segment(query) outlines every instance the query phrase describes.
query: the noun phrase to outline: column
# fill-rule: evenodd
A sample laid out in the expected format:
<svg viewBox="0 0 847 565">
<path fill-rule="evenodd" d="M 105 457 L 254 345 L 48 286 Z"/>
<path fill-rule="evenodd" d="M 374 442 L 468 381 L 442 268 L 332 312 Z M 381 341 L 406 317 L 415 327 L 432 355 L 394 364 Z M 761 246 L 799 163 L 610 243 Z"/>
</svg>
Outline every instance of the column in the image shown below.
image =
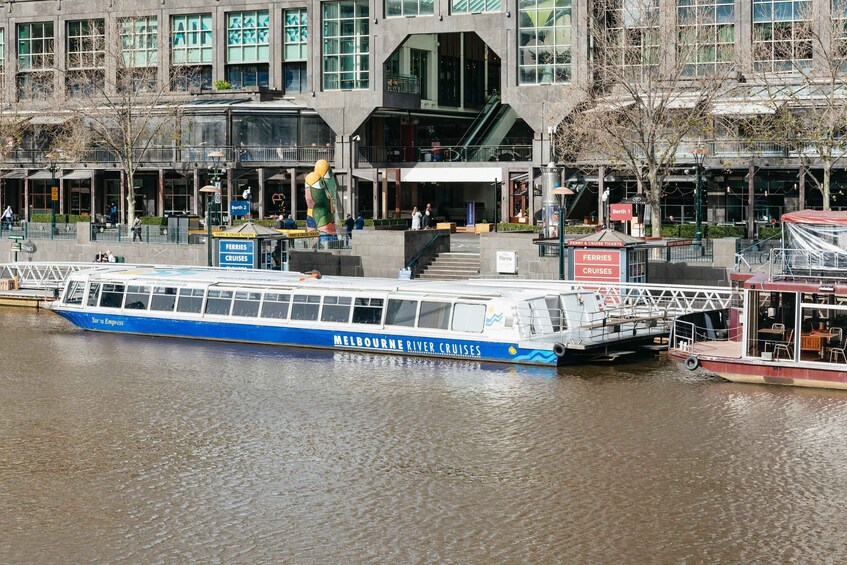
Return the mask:
<svg viewBox="0 0 847 565">
<path fill-rule="evenodd" d="M 382 218 L 387 218 L 388 208 L 388 169 L 386 169 L 383 175 L 381 191 L 381 210 Z"/>
<path fill-rule="evenodd" d="M 805 169 L 803 165 L 800 165 L 799 170 L 799 197 L 798 210 L 803 211 L 805 208 Z"/>
<path fill-rule="evenodd" d="M 598 216 L 598 224 L 603 226 L 606 222 L 605 213 L 605 208 L 603 198 L 603 194 L 605 191 L 605 166 L 598 166 Z M 652 234 L 656 237 L 658 237 L 662 234 Z"/>
<path fill-rule="evenodd" d="M 121 217 L 124 218 L 128 218 L 128 212 L 126 209 L 128 205 L 126 187 L 126 175 L 122 170 L 120 173 L 120 195 Z M 92 208 L 94 205 L 94 190 L 95 185 L 94 180 L 92 177 L 91 188 Z M 133 213 L 134 211 L 134 189 L 133 191 Z"/>
<path fill-rule="evenodd" d="M 30 197 L 30 181 L 26 176 L 23 180 L 24 184 L 24 208 L 18 216 L 22 218 L 29 223 Z M 29 172 L 25 170 L 25 174 L 29 175 Z"/>
<path fill-rule="evenodd" d="M 233 173 L 233 169 L 227 166 L 226 175 L 227 184 L 226 191 L 226 205 L 228 208 L 232 201 Z M 228 213 L 229 220 L 227 225 L 232 225 L 232 220 Z M 223 210 L 220 211 L 223 212 Z"/>
<path fill-rule="evenodd" d="M 164 169 L 159 169 L 158 174 L 157 204 L 158 212 L 157 210 L 157 215 L 163 216 L 165 213 L 164 195 L 165 191 L 165 173 Z"/>
<path fill-rule="evenodd" d="M 290 195 L 289 200 L 290 204 L 289 209 L 290 213 L 295 220 L 297 217 L 297 185 L 296 178 L 297 172 L 295 168 L 288 169 L 288 173 L 290 177 Z"/>
<path fill-rule="evenodd" d="M 747 239 L 754 239 L 755 223 L 755 169 L 753 164 L 750 164 L 748 171 L 747 179 L 748 181 L 748 198 L 747 221 Z"/>
<path fill-rule="evenodd" d="M 265 169 L 261 167 L 257 169 L 258 179 L 258 195 L 257 199 L 258 207 L 258 219 L 260 220 L 264 219 L 265 205 L 264 198 L 265 200 Z"/>
<path fill-rule="evenodd" d="M 191 207 L 192 214 L 196 214 L 199 215 L 199 196 L 200 180 L 199 169 L 195 167 L 193 173 L 193 186 L 192 209 Z"/>
<path fill-rule="evenodd" d="M 59 189 L 58 214 L 64 214 L 65 204 L 65 200 L 64 196 L 65 192 L 65 183 L 64 178 L 59 178 Z"/>
<path fill-rule="evenodd" d="M 381 187 L 379 178 L 380 172 L 377 168 L 375 175 L 375 179 L 373 184 L 372 199 L 372 216 L 374 220 L 378 218 L 380 190 L 380 186 Z"/>
</svg>

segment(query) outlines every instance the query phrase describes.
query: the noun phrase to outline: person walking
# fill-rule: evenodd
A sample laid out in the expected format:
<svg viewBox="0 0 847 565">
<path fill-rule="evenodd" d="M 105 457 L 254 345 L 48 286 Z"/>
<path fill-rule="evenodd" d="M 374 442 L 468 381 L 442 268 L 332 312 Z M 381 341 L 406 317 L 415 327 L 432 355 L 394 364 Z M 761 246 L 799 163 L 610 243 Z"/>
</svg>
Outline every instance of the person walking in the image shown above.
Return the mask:
<svg viewBox="0 0 847 565">
<path fill-rule="evenodd" d="M 11 205 L 7 206 L 2 215 L 2 223 L 7 229 L 11 230 L 13 218 L 13 211 Z"/>
<path fill-rule="evenodd" d="M 420 230 L 421 228 L 422 215 L 418 208 L 415 206 L 412 211 L 412 215 L 411 230 Z"/>
<path fill-rule="evenodd" d="M 137 237 L 139 242 L 143 242 L 141 231 L 142 231 L 141 224 L 142 226 L 140 217 L 136 216 L 133 223 L 132 229 L 133 237 L 132 242 L 134 243 Z"/>
<path fill-rule="evenodd" d="M 365 221 L 360 211 L 355 220 L 354 227 L 355 230 L 363 230 L 365 222 Z"/>
<path fill-rule="evenodd" d="M 344 223 L 346 232 L 346 241 L 349 245 L 352 235 L 352 232 L 355 226 L 355 221 L 352 216 L 349 212 L 346 219 Z"/>
</svg>

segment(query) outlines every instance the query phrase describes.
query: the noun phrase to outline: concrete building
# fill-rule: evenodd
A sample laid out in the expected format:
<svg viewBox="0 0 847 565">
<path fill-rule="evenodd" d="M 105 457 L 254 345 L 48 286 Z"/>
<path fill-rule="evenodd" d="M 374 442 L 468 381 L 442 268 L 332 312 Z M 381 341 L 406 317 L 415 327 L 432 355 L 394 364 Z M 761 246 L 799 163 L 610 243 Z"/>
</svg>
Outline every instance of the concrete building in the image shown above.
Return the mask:
<svg viewBox="0 0 847 565">
<path fill-rule="evenodd" d="M 134 185 L 136 214 L 204 213 L 198 189 L 209 182 L 218 166 L 224 180 L 224 206 L 249 186 L 259 218 L 285 210 L 304 217 L 303 177 L 317 159 L 329 159 L 340 179 L 344 210 L 376 217 L 400 216 L 431 201 L 439 216 L 462 221 L 469 201 L 479 203 L 476 217 L 489 220 L 534 214 L 541 204 L 537 186 L 541 168 L 558 155 L 552 139 L 560 120 L 582 100 L 590 79 L 589 2 L 578 0 L 319 0 L 260 2 L 189 0 L 20 0 L 5 3 L 0 19 L 0 59 L 6 108 L 24 107 L 32 101 L 76 95 L 69 79 L 80 66 L 108 75 L 116 71 L 103 59 L 103 46 L 115 41 L 137 64 L 157 67 L 157 80 L 168 82 L 174 68 L 189 69 L 171 86 L 182 104 L 180 134 L 145 151 Z M 754 70 L 777 73 L 789 84 L 804 76 L 795 69 L 818 64 L 823 50 L 812 45 L 807 23 L 821 28 L 843 14 L 825 1 L 795 0 L 695 0 L 710 16 L 699 24 L 714 30 L 712 44 L 704 46 L 694 73 L 730 65 L 737 69 L 737 85 L 753 85 Z M 806 191 L 799 161 L 783 148 L 742 138 L 744 119 L 757 112 L 752 91 L 741 96 L 731 112 L 715 116 L 717 139 L 708 140 L 710 151 L 706 164 L 707 218 L 715 223 L 777 217 L 783 210 L 822 204 L 816 192 Z M 52 129 L 65 118 L 55 112 L 14 113 L 26 122 L 21 135 L 5 139 L 1 199 L 23 217 L 50 208 L 53 178 L 59 179 L 58 213 L 101 215 L 117 202 L 125 219 L 126 181 L 115 158 L 106 151 L 92 151 L 70 158 L 48 159 Z M 669 171 L 665 216 L 691 219 L 694 184 L 690 154 L 679 154 L 679 170 Z M 655 29 L 671 32 L 694 1 L 648 0 L 656 5 Z M 587 174 L 584 193 L 572 207 L 570 218 L 597 215 L 598 179 Z M 635 193 L 623 170 L 606 179 L 614 202 Z M 833 207 L 847 206 L 841 185 L 847 179 L 836 176 Z M 618 25 L 632 38 L 626 16 L 613 16 L 607 25 Z M 208 156 L 213 150 L 224 151 L 219 164 Z M 673 52 L 673 43 L 659 48 Z"/>
</svg>

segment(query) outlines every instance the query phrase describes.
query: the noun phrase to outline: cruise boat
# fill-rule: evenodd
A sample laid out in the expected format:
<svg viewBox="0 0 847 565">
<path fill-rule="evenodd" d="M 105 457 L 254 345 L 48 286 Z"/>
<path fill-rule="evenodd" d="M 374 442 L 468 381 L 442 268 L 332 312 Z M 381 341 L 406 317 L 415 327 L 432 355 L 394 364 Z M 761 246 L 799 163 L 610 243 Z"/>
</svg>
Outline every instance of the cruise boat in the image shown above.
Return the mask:
<svg viewBox="0 0 847 565">
<path fill-rule="evenodd" d="M 49 308 L 82 329 L 95 331 L 354 351 L 551 366 L 584 359 L 609 358 L 668 332 L 670 325 L 664 314 L 658 318 L 631 315 L 609 307 L 597 292 L 554 282 L 417 281 L 365 278 L 321 277 L 317 274 L 184 267 L 108 265 L 70 274 L 60 297 Z"/>
<path fill-rule="evenodd" d="M 739 307 L 683 316 L 674 321 L 669 354 L 682 361 L 689 370 L 704 371 L 735 382 L 759 383 L 847 389 L 847 358 L 845 354 L 847 322 L 847 212 L 802 211 L 782 215 L 783 234 L 780 247 L 772 251 L 767 272 L 734 276 L 743 287 L 743 303 Z"/>
</svg>

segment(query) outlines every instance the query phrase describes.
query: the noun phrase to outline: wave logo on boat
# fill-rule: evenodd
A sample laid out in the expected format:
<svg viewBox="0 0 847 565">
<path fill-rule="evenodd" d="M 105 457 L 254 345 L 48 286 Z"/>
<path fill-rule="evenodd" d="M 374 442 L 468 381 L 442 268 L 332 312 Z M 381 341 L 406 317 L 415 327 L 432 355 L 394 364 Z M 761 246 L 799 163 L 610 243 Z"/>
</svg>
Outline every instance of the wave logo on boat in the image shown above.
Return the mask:
<svg viewBox="0 0 847 565">
<path fill-rule="evenodd" d="M 555 363 L 557 359 L 556 355 L 552 351 L 534 350 L 527 354 L 514 357 L 513 361 L 528 362 L 532 362 Z"/>
<path fill-rule="evenodd" d="M 496 324 L 501 324 L 504 318 L 504 314 L 501 312 L 486 317 L 485 324 L 486 327 L 490 327 Z"/>
</svg>

